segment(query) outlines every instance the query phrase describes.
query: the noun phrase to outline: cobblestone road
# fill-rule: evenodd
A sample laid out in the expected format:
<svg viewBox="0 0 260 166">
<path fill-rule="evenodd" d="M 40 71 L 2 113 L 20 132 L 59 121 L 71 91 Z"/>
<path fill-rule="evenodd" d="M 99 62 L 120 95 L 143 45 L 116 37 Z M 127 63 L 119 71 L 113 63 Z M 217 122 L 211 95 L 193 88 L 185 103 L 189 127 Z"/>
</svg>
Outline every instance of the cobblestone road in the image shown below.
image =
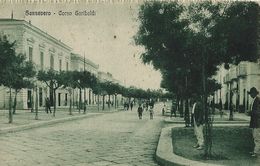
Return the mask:
<svg viewBox="0 0 260 166">
<path fill-rule="evenodd" d="M 123 111 L 75 121 L 39 128 L 19 132 L 0 135 L 0 166 L 10 165 L 19 166 L 25 165 L 27 166 L 42 165 L 74 165 L 78 166 L 91 165 L 95 166 L 98 165 L 115 165 L 119 166 L 132 165 L 140 166 L 144 165 L 151 166 L 157 165 L 154 159 L 155 152 L 157 145 L 162 125 L 162 120 L 158 106 L 155 109 L 155 116 L 154 120 L 149 120 L 149 116 L 148 112 L 144 112 L 144 119 L 140 120 L 137 117 L 136 109 L 133 111 Z"/>
</svg>

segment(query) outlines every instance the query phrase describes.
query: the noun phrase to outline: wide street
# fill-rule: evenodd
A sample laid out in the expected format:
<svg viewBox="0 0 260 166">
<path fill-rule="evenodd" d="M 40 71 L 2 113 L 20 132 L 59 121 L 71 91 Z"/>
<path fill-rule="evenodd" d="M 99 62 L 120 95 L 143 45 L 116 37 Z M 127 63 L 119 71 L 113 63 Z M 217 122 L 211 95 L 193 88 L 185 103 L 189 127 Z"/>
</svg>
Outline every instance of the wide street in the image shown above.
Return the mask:
<svg viewBox="0 0 260 166">
<path fill-rule="evenodd" d="M 123 111 L 105 114 L 80 120 L 71 121 L 44 127 L 27 130 L 19 132 L 0 135 L 0 166 L 10 165 L 14 166 L 47 165 L 108 165 L 134 165 L 138 166 L 145 165 L 150 166 L 157 165 L 154 157 L 162 125 L 161 109 L 157 104 L 155 107 L 155 116 L 153 120 L 150 120 L 148 111 L 144 111 L 144 116 L 142 120 L 138 120 L 136 108 L 131 111 Z"/>
</svg>

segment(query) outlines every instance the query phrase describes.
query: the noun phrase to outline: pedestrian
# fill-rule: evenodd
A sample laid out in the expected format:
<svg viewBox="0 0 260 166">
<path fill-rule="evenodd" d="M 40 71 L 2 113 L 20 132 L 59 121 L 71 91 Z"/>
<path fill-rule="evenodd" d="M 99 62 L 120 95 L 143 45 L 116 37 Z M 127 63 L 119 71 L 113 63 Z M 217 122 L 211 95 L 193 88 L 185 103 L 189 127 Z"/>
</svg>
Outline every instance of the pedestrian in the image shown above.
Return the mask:
<svg viewBox="0 0 260 166">
<path fill-rule="evenodd" d="M 172 118 L 174 114 L 174 117 L 177 117 L 176 112 L 176 106 L 177 106 L 175 102 L 172 102 L 171 111 L 170 119 L 171 118 Z"/>
<path fill-rule="evenodd" d="M 126 102 L 124 102 L 124 111 L 126 111 Z"/>
<path fill-rule="evenodd" d="M 166 105 L 164 103 L 162 110 L 162 115 L 164 116 L 166 109 Z"/>
<path fill-rule="evenodd" d="M 48 112 L 52 113 L 51 109 L 51 105 L 50 101 L 48 97 L 46 97 L 45 102 L 46 112 L 48 115 Z"/>
<path fill-rule="evenodd" d="M 130 104 L 130 108 L 132 112 L 133 104 L 133 100 Z"/>
<path fill-rule="evenodd" d="M 195 101 L 193 105 L 192 112 L 193 117 L 194 131 L 195 137 L 196 135 L 197 142 L 195 146 L 192 147 L 196 148 L 198 150 L 199 150 L 203 149 L 204 145 L 203 127 L 204 121 L 204 116 L 203 109 L 201 99 L 199 96 L 199 98 L 195 98 Z"/>
<path fill-rule="evenodd" d="M 86 113 L 87 106 L 88 102 L 86 99 L 84 102 L 84 113 Z"/>
<path fill-rule="evenodd" d="M 150 118 L 152 121 L 154 112 L 153 110 L 153 107 L 151 105 L 149 109 L 150 114 Z"/>
<path fill-rule="evenodd" d="M 255 87 L 252 87 L 248 93 L 253 99 L 251 106 L 251 108 L 249 113 L 251 116 L 250 124 L 250 128 L 252 128 L 252 132 L 254 144 L 254 149 L 251 153 L 250 151 L 252 157 L 256 157 L 260 152 L 260 99 L 258 95 L 259 93 Z"/>
<path fill-rule="evenodd" d="M 220 97 L 219 108 L 220 114 L 220 118 L 223 118 L 223 114 L 224 114 L 222 105 L 222 101 Z"/>
<path fill-rule="evenodd" d="M 138 111 L 137 109 L 139 119 L 143 119 L 142 118 L 143 109 L 140 103 L 138 109 Z"/>
<path fill-rule="evenodd" d="M 147 99 L 146 104 L 146 111 L 148 111 L 148 109 L 149 103 Z"/>
</svg>

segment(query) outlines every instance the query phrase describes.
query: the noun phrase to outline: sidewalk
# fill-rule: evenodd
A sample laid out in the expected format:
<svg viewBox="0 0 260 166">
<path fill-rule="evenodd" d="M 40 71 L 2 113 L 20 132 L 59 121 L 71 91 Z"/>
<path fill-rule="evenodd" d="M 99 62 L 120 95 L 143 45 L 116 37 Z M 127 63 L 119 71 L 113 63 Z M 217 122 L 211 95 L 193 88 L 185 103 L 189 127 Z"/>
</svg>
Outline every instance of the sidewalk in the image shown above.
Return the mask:
<svg viewBox="0 0 260 166">
<path fill-rule="evenodd" d="M 244 123 L 242 124 L 248 123 L 249 125 L 250 118 L 251 117 L 245 114 L 246 113 L 242 113 L 234 112 L 233 115 L 233 119 L 235 120 L 231 121 L 229 119 L 229 111 L 227 110 L 225 111 L 224 112 L 222 119 L 219 114 L 214 115 L 214 122 L 212 123 Z M 184 118 L 180 118 L 179 116 L 170 118 L 170 116 L 169 116 L 163 120 L 167 123 L 183 124 L 184 122 Z"/>
<path fill-rule="evenodd" d="M 166 166 L 174 165 L 193 166 L 221 166 L 221 164 L 204 163 L 202 162 L 188 159 L 175 154 L 174 151 L 172 143 L 172 129 L 175 128 L 181 128 L 184 126 L 180 124 L 175 124 L 175 125 L 168 127 L 163 128 L 160 135 L 159 141 L 157 146 L 156 155 L 155 157 L 157 162 L 161 165 Z M 226 127 L 233 126 L 248 126 L 245 124 L 217 124 L 216 126 Z"/>
<path fill-rule="evenodd" d="M 173 150 L 172 141 L 172 137 L 171 132 L 172 128 L 179 127 L 184 127 L 184 118 L 181 118 L 177 116 L 175 119 L 175 117 L 169 118 L 171 117 L 166 117 L 164 120 L 167 125 L 168 126 L 162 129 L 157 148 L 156 155 L 156 161 L 162 165 L 182 165 L 207 166 L 217 166 L 217 164 L 202 163 L 202 162 L 190 160 L 180 156 L 176 155 Z M 219 114 L 214 115 L 214 126 L 227 126 L 225 127 L 232 126 L 247 126 L 249 125 L 250 117 L 244 113 L 233 112 L 233 116 L 234 120 L 233 121 L 229 121 L 229 111 L 225 109 L 223 117 L 221 119 Z"/>
<path fill-rule="evenodd" d="M 8 123 L 8 110 L 0 110 L 0 134 L 4 134 L 4 133 L 20 131 L 32 128 L 40 127 L 48 125 L 57 123 L 61 123 L 67 121 L 86 118 L 95 116 L 107 113 L 117 112 L 119 110 L 112 107 L 109 111 L 108 109 L 98 111 L 97 109 L 87 110 L 85 115 L 82 109 L 80 113 L 79 113 L 77 109 L 74 108 L 72 111 L 72 115 L 69 115 L 69 109 L 63 109 L 65 108 L 61 109 L 57 109 L 56 111 L 56 115 L 57 116 L 53 117 L 53 114 L 48 114 L 43 110 L 39 110 L 38 113 L 38 120 L 35 120 L 35 112 L 30 112 L 30 110 L 17 110 L 15 115 L 14 113 L 13 118 L 13 123 Z"/>
</svg>

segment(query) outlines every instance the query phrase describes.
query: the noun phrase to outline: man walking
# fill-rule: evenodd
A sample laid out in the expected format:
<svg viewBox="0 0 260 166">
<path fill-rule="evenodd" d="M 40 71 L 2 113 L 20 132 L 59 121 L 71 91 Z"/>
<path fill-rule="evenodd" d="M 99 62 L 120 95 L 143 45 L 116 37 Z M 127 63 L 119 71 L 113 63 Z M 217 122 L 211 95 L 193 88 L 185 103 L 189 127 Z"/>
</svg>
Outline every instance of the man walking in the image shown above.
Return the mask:
<svg viewBox="0 0 260 166">
<path fill-rule="evenodd" d="M 196 148 L 198 150 L 199 150 L 203 149 L 204 143 L 203 128 L 204 120 L 204 116 L 202 104 L 201 99 L 199 99 L 197 98 L 193 105 L 192 112 L 194 119 L 193 117 L 194 129 L 194 133 L 196 137 L 197 141 L 197 144 L 193 147 Z"/>
<path fill-rule="evenodd" d="M 142 118 L 143 109 L 140 103 L 138 108 L 137 112 L 138 110 L 138 115 L 139 119 L 143 119 Z"/>
<path fill-rule="evenodd" d="M 52 113 L 51 108 L 51 104 L 49 98 L 47 97 L 45 101 L 46 111 L 48 115 L 49 110 L 51 114 Z"/>
<path fill-rule="evenodd" d="M 130 104 L 130 108 L 132 112 L 133 104 L 133 100 Z"/>
<path fill-rule="evenodd" d="M 251 116 L 250 124 L 250 128 L 252 128 L 252 132 L 254 143 L 255 144 L 253 152 L 251 152 L 251 156 L 254 157 L 256 157 L 260 152 L 260 99 L 258 95 L 259 93 L 255 87 L 252 87 L 249 92 L 249 94 L 253 99 L 251 106 L 250 112 L 249 112 Z"/>
<path fill-rule="evenodd" d="M 149 109 L 150 115 L 150 120 L 154 119 L 153 118 L 154 113 L 153 108 L 151 105 Z"/>
</svg>

